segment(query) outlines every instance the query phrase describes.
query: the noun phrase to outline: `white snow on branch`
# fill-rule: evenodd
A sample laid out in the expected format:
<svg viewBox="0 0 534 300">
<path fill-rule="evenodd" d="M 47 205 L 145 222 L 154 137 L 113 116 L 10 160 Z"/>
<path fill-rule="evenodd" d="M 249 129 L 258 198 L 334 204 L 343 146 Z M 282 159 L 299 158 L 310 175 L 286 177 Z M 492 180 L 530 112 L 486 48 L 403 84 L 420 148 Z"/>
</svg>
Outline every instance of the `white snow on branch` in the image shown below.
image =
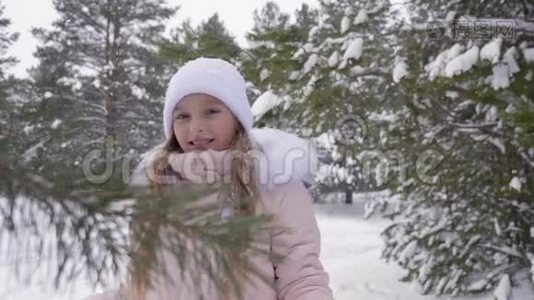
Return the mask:
<svg viewBox="0 0 534 300">
<path fill-rule="evenodd" d="M 534 62 L 534 48 L 528 48 L 523 50 L 523 55 L 526 61 L 529 62 Z"/>
<path fill-rule="evenodd" d="M 357 25 L 364 23 L 368 20 L 368 17 L 367 10 L 363 9 L 359 11 L 357 16 L 356 16 L 354 20 L 354 24 Z"/>
<path fill-rule="evenodd" d="M 483 60 L 488 60 L 493 63 L 497 63 L 499 60 L 501 44 L 502 44 L 502 40 L 501 38 L 497 38 L 495 39 L 484 46 L 482 48 L 480 52 L 480 59 Z"/>
<path fill-rule="evenodd" d="M 396 64 L 393 70 L 393 81 L 396 83 L 400 82 L 400 80 L 408 75 L 408 67 L 404 60 L 402 59 L 397 59 L 398 62 Z"/>
<path fill-rule="evenodd" d="M 300 48 L 293 54 L 292 59 L 296 59 L 301 56 L 305 53 L 305 50 L 302 48 Z"/>
<path fill-rule="evenodd" d="M 510 181 L 509 186 L 510 188 L 515 190 L 519 192 L 520 192 L 522 188 L 522 184 L 520 178 L 519 178 L 516 176 Z"/>
<path fill-rule="evenodd" d="M 519 67 L 515 58 L 517 54 L 517 51 L 515 47 L 512 47 L 507 50 L 503 56 L 503 57 L 502 61 L 507 64 L 509 68 L 510 76 L 520 71 Z"/>
<path fill-rule="evenodd" d="M 292 71 L 289 76 L 288 78 L 290 81 L 294 81 L 294 80 L 298 79 L 299 75 L 300 77 L 300 72 L 298 71 Z"/>
<path fill-rule="evenodd" d="M 271 72 L 265 68 L 261 70 L 260 75 L 260 81 L 263 81 L 271 75 Z"/>
<path fill-rule="evenodd" d="M 257 99 L 253 104 L 251 108 L 253 115 L 256 120 L 261 119 L 261 118 L 264 114 L 268 112 L 281 103 L 281 99 L 270 91 L 267 91 L 260 95 Z"/>
<path fill-rule="evenodd" d="M 483 278 L 479 280 L 472 283 L 472 285 L 471 283 L 467 289 L 469 291 L 475 292 L 477 291 L 481 291 L 487 286 L 488 282 L 485 278 Z"/>
<path fill-rule="evenodd" d="M 57 129 L 62 122 L 62 120 L 56 118 L 53 122 L 50 127 L 52 128 L 50 129 Z"/>
<path fill-rule="evenodd" d="M 319 58 L 317 54 L 313 53 L 315 54 L 310 55 L 310 56 L 306 62 L 305 62 L 304 66 L 303 73 L 307 73 L 311 71 L 313 67 L 317 64 L 318 58 Z"/>
<path fill-rule="evenodd" d="M 36 144 L 25 151 L 22 155 L 22 157 L 24 161 L 28 161 L 37 156 L 37 153 L 40 148 L 43 148 L 44 144 L 44 143 L 48 141 L 48 139 L 44 139 L 46 140 L 42 140 Z"/>
<path fill-rule="evenodd" d="M 332 67 L 336 66 L 339 60 L 339 53 L 336 51 L 334 51 L 329 58 L 328 63 L 330 67 Z"/>
<path fill-rule="evenodd" d="M 497 287 L 493 293 L 494 296 L 496 300 L 509 300 L 509 299 L 511 292 L 511 284 L 510 277 L 508 274 L 504 274 L 501 278 Z"/>
<path fill-rule="evenodd" d="M 405 262 L 409 259 L 415 255 L 417 248 L 417 242 L 416 240 L 412 240 L 403 250 L 400 254 L 399 257 L 399 261 L 401 262 Z"/>
<path fill-rule="evenodd" d="M 313 26 L 310 30 L 308 34 L 308 39 L 310 40 L 314 38 L 315 36 L 319 31 L 320 27 L 318 26 Z"/>
<path fill-rule="evenodd" d="M 476 46 L 474 46 L 462 54 L 456 57 L 448 63 L 445 68 L 445 76 L 450 77 L 457 75 L 470 70 L 473 66 L 477 63 L 479 55 L 479 48 Z"/>
<path fill-rule="evenodd" d="M 450 48 L 442 52 L 432 61 L 425 66 L 425 70 L 431 80 L 435 79 L 437 76 L 442 75 L 444 69 L 447 63 L 459 55 L 463 51 L 464 47 L 461 44 L 457 43 Z"/>
<path fill-rule="evenodd" d="M 449 11 L 446 16 L 445 21 L 448 25 L 449 24 L 453 21 L 456 16 L 456 11 Z"/>
<path fill-rule="evenodd" d="M 491 85 L 495 91 L 501 88 L 506 88 L 510 86 L 510 79 L 509 75 L 510 75 L 509 67 L 508 65 L 503 63 L 499 63 L 499 64 L 494 65 L 492 69 L 493 72 L 491 81 Z"/>
<path fill-rule="evenodd" d="M 350 43 L 345 52 L 343 56 L 343 60 L 347 60 L 351 58 L 358 59 L 360 58 L 363 52 L 363 39 L 361 38 L 356 38 Z"/>
<path fill-rule="evenodd" d="M 341 22 L 341 28 L 340 32 L 343 34 L 347 32 L 350 26 L 350 20 L 349 16 L 344 16 Z"/>
</svg>

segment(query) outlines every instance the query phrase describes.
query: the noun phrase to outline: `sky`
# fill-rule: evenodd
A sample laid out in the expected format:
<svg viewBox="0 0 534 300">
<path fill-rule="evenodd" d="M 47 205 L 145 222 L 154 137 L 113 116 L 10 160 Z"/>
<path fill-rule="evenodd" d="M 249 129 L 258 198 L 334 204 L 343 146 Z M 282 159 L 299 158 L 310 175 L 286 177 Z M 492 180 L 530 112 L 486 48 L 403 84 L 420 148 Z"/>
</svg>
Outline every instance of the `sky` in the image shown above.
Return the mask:
<svg viewBox="0 0 534 300">
<path fill-rule="evenodd" d="M 37 42 L 30 33 L 31 28 L 38 27 L 49 27 L 57 17 L 52 4 L 52 0 L 0 0 L 5 7 L 4 16 L 10 19 L 12 23 L 10 28 L 10 32 L 18 32 L 20 36 L 18 41 L 7 52 L 21 61 L 8 71 L 20 77 L 25 76 L 27 68 L 37 63 L 33 55 Z M 181 7 L 168 25 L 176 25 L 189 17 L 194 26 L 217 12 L 229 31 L 241 45 L 246 45 L 244 34 L 253 27 L 252 16 L 254 9 L 259 9 L 269 0 L 233 0 L 229 1 L 217 0 L 168 0 L 169 5 Z M 316 5 L 316 0 L 277 0 L 281 10 L 287 12 L 292 12 L 303 3 Z"/>
</svg>

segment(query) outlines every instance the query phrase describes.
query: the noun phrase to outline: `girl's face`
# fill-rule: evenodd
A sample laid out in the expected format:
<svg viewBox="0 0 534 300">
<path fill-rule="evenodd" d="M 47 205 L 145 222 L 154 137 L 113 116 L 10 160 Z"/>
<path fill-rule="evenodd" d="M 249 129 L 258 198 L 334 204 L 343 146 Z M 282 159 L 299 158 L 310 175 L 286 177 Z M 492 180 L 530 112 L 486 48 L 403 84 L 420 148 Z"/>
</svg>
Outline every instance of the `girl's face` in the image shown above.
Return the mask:
<svg viewBox="0 0 534 300">
<path fill-rule="evenodd" d="M 238 121 L 226 105 L 215 97 L 205 94 L 198 93 L 189 95 L 183 98 L 176 106 L 173 113 L 173 126 L 174 134 L 181 148 L 186 152 L 211 149 L 218 151 L 228 149 L 236 135 L 238 127 Z"/>
</svg>

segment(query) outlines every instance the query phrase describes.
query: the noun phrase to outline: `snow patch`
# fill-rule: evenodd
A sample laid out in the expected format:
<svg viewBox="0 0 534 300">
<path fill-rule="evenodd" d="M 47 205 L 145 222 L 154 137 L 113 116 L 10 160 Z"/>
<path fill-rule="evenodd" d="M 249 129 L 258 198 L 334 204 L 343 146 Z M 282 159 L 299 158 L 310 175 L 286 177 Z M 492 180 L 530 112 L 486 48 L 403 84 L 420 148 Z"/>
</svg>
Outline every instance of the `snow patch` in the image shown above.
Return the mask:
<svg viewBox="0 0 534 300">
<path fill-rule="evenodd" d="M 511 292 L 511 284 L 510 277 L 508 274 L 504 274 L 501 278 L 497 287 L 493 293 L 493 296 L 494 294 L 496 300 L 509 300 L 509 299 Z"/>
<path fill-rule="evenodd" d="M 271 72 L 270 71 L 266 69 L 262 69 L 260 73 L 260 81 L 263 81 L 268 78 L 271 74 Z"/>
<path fill-rule="evenodd" d="M 306 43 L 303 47 L 303 48 L 305 52 L 309 53 L 313 51 L 314 47 L 313 43 Z"/>
<path fill-rule="evenodd" d="M 521 192 L 522 184 L 520 178 L 519 178 L 516 176 L 510 181 L 509 186 L 511 189 L 515 189 L 516 191 Z"/>
<path fill-rule="evenodd" d="M 488 60 L 492 62 L 493 63 L 497 63 L 499 60 L 501 44 L 502 44 L 502 40 L 501 38 L 497 38 L 495 39 L 484 46 L 482 48 L 480 52 L 480 60 Z"/>
<path fill-rule="evenodd" d="M 343 56 L 343 60 L 347 60 L 351 58 L 358 59 L 361 57 L 363 50 L 363 39 L 361 38 L 356 38 L 350 43 Z"/>
<path fill-rule="evenodd" d="M 446 16 L 445 21 L 445 22 L 449 24 L 453 21 L 454 21 L 454 19 L 456 15 L 456 11 L 449 11 Z"/>
<path fill-rule="evenodd" d="M 399 256 L 399 261 L 401 262 L 405 262 L 411 258 L 412 257 L 413 257 L 417 249 L 417 241 L 413 240 L 403 249 L 403 250 Z"/>
<path fill-rule="evenodd" d="M 368 22 L 368 17 L 367 10 L 363 9 L 359 11 L 357 16 L 355 17 L 354 22 L 355 25 L 361 24 L 366 22 L 367 20 Z"/>
<path fill-rule="evenodd" d="M 320 28 L 318 27 L 320 26 L 313 26 L 310 30 L 308 34 L 308 39 L 313 39 L 317 33 L 318 33 Z"/>
<path fill-rule="evenodd" d="M 506 88 L 510 86 L 510 72 L 508 64 L 500 63 L 495 65 L 494 65 L 492 69 L 493 73 L 491 77 L 491 85 L 494 90 L 498 90 L 501 88 Z"/>
<path fill-rule="evenodd" d="M 507 64 L 509 68 L 510 76 L 520 71 L 519 67 L 515 58 L 517 54 L 517 51 L 515 47 L 512 47 L 507 50 L 503 56 L 503 57 L 502 61 Z"/>
<path fill-rule="evenodd" d="M 425 66 L 425 70 L 431 80 L 435 79 L 438 75 L 442 75 L 443 70 L 447 63 L 458 56 L 463 51 L 464 47 L 461 44 L 457 43 L 449 49 L 445 50 L 438 55 L 434 60 L 430 62 Z"/>
<path fill-rule="evenodd" d="M 348 16 L 344 16 L 341 22 L 341 27 L 340 32 L 343 34 L 347 32 L 350 26 L 350 18 Z"/>
<path fill-rule="evenodd" d="M 56 119 L 52 122 L 51 127 L 53 129 L 57 129 L 62 122 L 62 120 L 58 119 Z"/>
<path fill-rule="evenodd" d="M 270 91 L 267 91 L 260 95 L 257 99 L 253 104 L 251 109 L 254 117 L 256 120 L 261 119 L 261 118 L 264 114 L 268 112 L 281 103 L 281 99 Z"/>
<path fill-rule="evenodd" d="M 447 52 L 446 50 L 446 58 L 449 60 L 451 60 L 460 55 L 464 48 L 461 44 L 457 43 L 451 47 Z"/>
<path fill-rule="evenodd" d="M 409 74 L 407 70 L 409 68 L 403 59 L 398 59 L 398 61 L 393 70 L 393 81 L 396 83 L 400 82 L 401 79 L 405 77 Z"/>
<path fill-rule="evenodd" d="M 329 58 L 328 63 L 330 67 L 332 67 L 336 66 L 339 60 L 339 53 L 336 51 L 334 51 Z"/>
<path fill-rule="evenodd" d="M 529 70 L 527 74 L 526 74 L 524 78 L 526 79 L 524 80 L 531 81 L 533 77 L 533 75 L 532 70 Z"/>
<path fill-rule="evenodd" d="M 457 75 L 470 70 L 473 66 L 477 63 L 479 54 L 479 49 L 476 45 L 468 50 L 464 53 L 456 57 L 448 63 L 445 68 L 445 76 L 450 77 Z"/>
<path fill-rule="evenodd" d="M 298 78 L 300 74 L 300 72 L 298 71 L 292 71 L 289 76 L 288 79 L 291 81 L 298 79 Z"/>
<path fill-rule="evenodd" d="M 472 283 L 468 288 L 469 291 L 474 291 L 472 292 L 480 291 L 484 290 L 484 289 L 487 285 L 487 280 L 485 279 L 481 279 L 477 281 Z"/>
<path fill-rule="evenodd" d="M 296 59 L 304 54 L 305 50 L 302 48 L 300 48 L 293 54 L 292 59 Z"/>
<path fill-rule="evenodd" d="M 527 62 L 534 62 L 534 48 L 529 48 L 527 49 L 523 49 L 523 55 L 524 57 Z"/>
<path fill-rule="evenodd" d="M 305 62 L 303 71 L 305 74 L 310 72 L 315 65 L 317 64 L 318 58 L 319 58 L 317 54 L 313 53 L 315 54 L 310 55 L 310 56 L 306 62 Z"/>
</svg>

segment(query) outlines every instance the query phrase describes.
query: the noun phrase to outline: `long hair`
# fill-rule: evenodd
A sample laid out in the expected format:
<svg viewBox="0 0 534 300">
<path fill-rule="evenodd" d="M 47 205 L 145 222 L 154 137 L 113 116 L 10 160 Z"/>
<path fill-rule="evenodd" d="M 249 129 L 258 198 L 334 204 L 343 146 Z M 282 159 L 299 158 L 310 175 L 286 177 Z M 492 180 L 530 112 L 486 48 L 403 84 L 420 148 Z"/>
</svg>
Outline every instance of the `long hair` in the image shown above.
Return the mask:
<svg viewBox="0 0 534 300">
<path fill-rule="evenodd" d="M 255 176 L 256 173 L 253 161 L 252 152 L 253 147 L 252 142 L 242 126 L 238 121 L 238 126 L 235 135 L 230 144 L 230 150 L 234 151 L 239 154 L 232 159 L 230 173 L 229 192 L 221 191 L 220 197 L 224 201 L 234 201 L 234 212 L 241 215 L 254 215 L 256 211 L 258 192 L 257 182 Z M 172 133 L 161 149 L 154 154 L 154 158 L 147 167 L 154 172 L 154 178 L 175 178 L 177 180 L 184 180 L 184 178 L 172 168 L 167 159 L 171 153 L 185 153 L 175 137 Z M 155 188 L 169 183 L 150 180 L 150 187 Z"/>
<path fill-rule="evenodd" d="M 218 194 L 219 201 L 228 204 L 233 208 L 234 214 L 244 216 L 251 216 L 256 214 L 260 205 L 258 184 L 256 180 L 256 175 L 255 166 L 252 155 L 253 146 L 252 142 L 241 124 L 238 121 L 238 127 L 234 137 L 231 142 L 229 150 L 236 151 L 239 155 L 231 161 L 230 180 L 223 190 L 222 188 Z M 149 160 L 147 163 L 146 169 L 153 173 L 152 176 L 148 176 L 150 184 L 150 188 L 157 189 L 170 182 L 154 179 L 161 178 L 169 178 L 179 181 L 185 179 L 171 167 L 168 161 L 170 153 L 184 153 L 175 136 L 171 134 L 164 144 L 152 155 L 153 159 Z M 128 299 L 143 300 L 147 288 L 142 278 L 131 278 L 133 286 L 128 292 Z M 231 293 L 226 286 L 224 293 Z"/>
</svg>

